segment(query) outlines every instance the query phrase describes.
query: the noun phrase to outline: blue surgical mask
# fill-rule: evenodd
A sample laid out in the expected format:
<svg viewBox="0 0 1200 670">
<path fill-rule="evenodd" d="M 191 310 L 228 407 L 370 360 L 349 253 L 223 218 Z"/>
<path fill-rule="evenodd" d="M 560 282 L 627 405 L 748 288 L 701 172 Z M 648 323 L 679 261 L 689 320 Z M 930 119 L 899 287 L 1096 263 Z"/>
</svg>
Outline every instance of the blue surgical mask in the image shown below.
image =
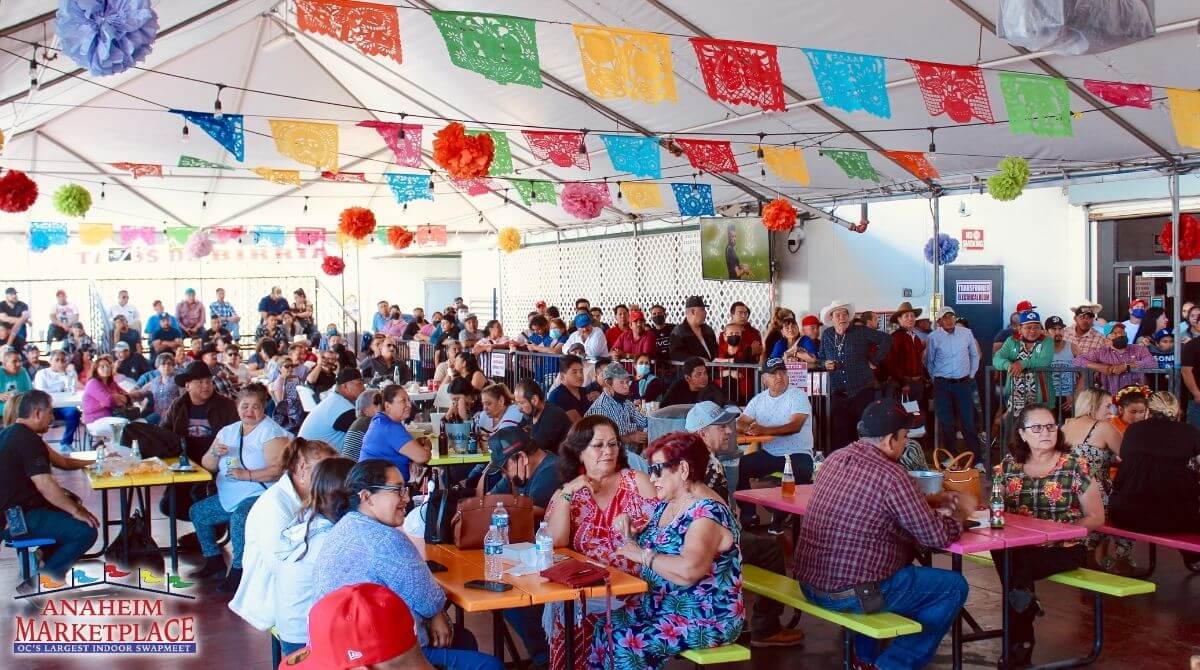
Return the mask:
<svg viewBox="0 0 1200 670">
<path fill-rule="evenodd" d="M 650 370 L 650 364 L 637 364 L 635 367 L 638 376 L 645 376 L 649 374 Z"/>
<path fill-rule="evenodd" d="M 327 336 L 331 337 L 337 335 L 338 333 L 336 328 L 331 328 L 327 330 Z"/>
<path fill-rule="evenodd" d="M 1146 313 L 1146 310 L 1141 308 L 1134 308 L 1130 313 L 1132 317 L 1140 319 L 1144 317 Z"/>
<path fill-rule="evenodd" d="M 560 338 L 562 334 L 561 330 L 555 328 L 549 329 L 549 337 L 554 340 L 556 340 Z"/>
</svg>

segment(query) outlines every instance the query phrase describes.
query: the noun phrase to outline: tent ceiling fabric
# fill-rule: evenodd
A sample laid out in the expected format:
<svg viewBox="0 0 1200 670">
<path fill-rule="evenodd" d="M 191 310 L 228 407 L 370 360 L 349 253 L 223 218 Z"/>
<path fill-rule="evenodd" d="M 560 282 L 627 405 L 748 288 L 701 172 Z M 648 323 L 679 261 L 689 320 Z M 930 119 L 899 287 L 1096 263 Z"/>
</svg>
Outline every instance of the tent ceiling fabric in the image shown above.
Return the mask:
<svg viewBox="0 0 1200 670">
<path fill-rule="evenodd" d="M 102 179 L 107 187 L 87 220 L 142 224 L 170 220 L 163 210 L 194 226 L 234 223 L 333 226 L 339 211 L 350 204 L 371 206 L 383 225 L 445 224 L 465 232 L 511 226 L 533 230 L 581 225 L 555 205 L 521 207 L 502 177 L 494 181 L 500 192 L 472 198 L 439 181 L 435 202 L 415 201 L 404 211 L 385 185 L 308 181 L 300 188 L 270 184 L 249 171 L 173 170 L 180 153 L 228 165 L 312 170 L 276 153 L 267 117 L 330 120 L 340 123 L 341 168 L 381 182 L 380 173 L 400 170 L 374 129 L 353 127 L 361 120 L 399 121 L 398 112 L 510 124 L 588 129 L 591 172 L 539 163 L 516 128 L 508 128 L 518 177 L 569 180 L 617 175 L 595 133 L 646 128 L 663 135 L 699 129 L 721 139 L 724 133 L 828 133 L 824 147 L 865 149 L 862 143 L 813 111 L 817 106 L 889 150 L 925 151 L 931 141 L 926 127 L 947 125 L 948 118 L 928 116 L 915 82 L 889 87 L 892 119 L 788 100 L 789 110 L 771 114 L 710 99 L 691 47 L 682 37 L 671 37 L 677 101 L 653 105 L 626 99 L 598 100 L 587 92 L 572 23 L 587 23 L 682 35 L 693 34 L 688 24 L 715 37 L 961 64 L 1017 57 L 1019 52 L 987 31 L 951 0 L 846 0 L 840 3 L 742 2 L 734 12 L 728 2 L 669 0 L 510 0 L 503 12 L 555 22 L 537 24 L 538 51 L 546 85 L 540 89 L 496 83 L 451 65 L 442 38 L 428 14 L 409 7 L 495 12 L 494 3 L 443 0 L 410 2 L 399 11 L 404 64 L 366 56 L 331 38 L 297 32 L 293 13 L 286 14 L 296 40 L 277 40 L 285 14 L 279 0 L 154 2 L 162 30 L 206 14 L 158 40 L 143 67 L 230 85 L 295 95 L 336 104 L 301 101 L 227 89 L 221 95 L 225 112 L 246 114 L 246 161 L 240 164 L 194 126 L 189 144 L 181 143 L 181 119 L 133 96 L 174 108 L 211 111 L 216 87 L 138 70 L 93 81 L 87 74 L 45 88 L 0 107 L 0 127 L 9 138 L 0 166 L 31 170 L 45 193 L 70 180 L 84 183 L 97 197 Z M 1156 162 L 1154 150 L 1096 111 L 1074 119 L 1074 137 L 1053 139 L 1013 135 L 1005 123 L 944 128 L 936 132 L 940 184 L 962 184 L 987 175 L 1005 154 L 1029 157 L 1036 172 Z M 1064 75 L 1192 89 L 1200 87 L 1195 29 L 1166 31 L 1150 40 L 1099 55 L 1044 58 Z M 779 191 L 803 200 L 853 199 L 880 186 L 851 179 L 813 147 L 804 152 L 812 182 L 805 188 L 763 175 L 745 136 L 733 139 L 744 182 L 766 198 Z M 1156 102 L 1151 110 L 1123 108 L 1114 111 L 1171 154 L 1182 157 L 1165 103 Z M 0 100 L 27 91 L 29 46 L 0 37 L 0 62 Z M 778 52 L 785 85 L 808 99 L 821 96 L 802 51 L 785 47 Z M 56 9 L 51 0 L 20 0 L 4 3 L 0 32 Z M 1157 23 L 1164 27 L 1198 19 L 1200 11 L 1192 0 L 1157 0 Z M 870 157 L 890 189 L 925 186 L 881 155 Z M 701 175 L 718 204 L 749 199 L 747 192 L 712 175 Z M 167 177 L 137 179 L 107 166 L 120 161 L 163 164 Z M 663 181 L 692 181 L 694 171 L 685 160 L 663 151 Z M 11 32 L 19 40 L 55 43 L 52 21 Z M 58 217 L 45 197 L 27 214 L 0 218 L 4 223 Z M 996 118 L 1007 118 L 996 73 L 984 72 Z M 615 197 L 598 222 L 628 220 L 629 208 Z M 889 83 L 913 78 L 903 61 L 888 60 Z M 963 0 L 970 7 L 994 21 L 994 0 Z M 426 165 L 433 133 L 443 122 L 408 118 L 425 126 Z M 1036 64 L 1023 60 L 1002 65 L 1005 69 L 1041 74 Z M 47 65 L 68 72 L 74 65 L 63 55 Z M 1072 95 L 1072 111 L 1090 110 L 1089 104 Z M 145 199 L 135 197 L 117 184 L 136 187 Z M 359 106 L 395 112 L 375 115 Z M 59 75 L 44 70 L 43 82 Z"/>
</svg>

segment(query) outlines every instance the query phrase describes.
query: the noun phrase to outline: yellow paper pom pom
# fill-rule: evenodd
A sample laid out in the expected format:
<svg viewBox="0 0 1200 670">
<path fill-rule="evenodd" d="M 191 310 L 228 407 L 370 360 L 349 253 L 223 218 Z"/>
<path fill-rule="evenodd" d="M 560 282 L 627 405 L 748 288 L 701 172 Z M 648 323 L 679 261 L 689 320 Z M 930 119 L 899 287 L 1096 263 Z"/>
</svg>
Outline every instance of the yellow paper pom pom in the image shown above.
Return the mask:
<svg viewBox="0 0 1200 670">
<path fill-rule="evenodd" d="M 498 244 L 499 248 L 507 253 L 511 253 L 520 248 L 521 244 L 521 237 L 520 233 L 516 228 L 510 227 L 503 227 L 498 232 Z"/>
</svg>

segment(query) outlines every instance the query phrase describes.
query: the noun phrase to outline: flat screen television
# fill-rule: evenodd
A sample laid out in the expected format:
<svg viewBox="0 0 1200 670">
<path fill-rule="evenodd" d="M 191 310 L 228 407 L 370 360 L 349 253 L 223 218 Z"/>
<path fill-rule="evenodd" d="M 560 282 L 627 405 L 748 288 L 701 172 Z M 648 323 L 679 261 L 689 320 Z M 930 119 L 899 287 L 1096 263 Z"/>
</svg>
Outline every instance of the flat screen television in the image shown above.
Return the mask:
<svg viewBox="0 0 1200 670">
<path fill-rule="evenodd" d="M 702 265 L 702 276 L 704 280 L 729 281 L 769 282 L 771 278 L 770 247 L 770 238 L 759 217 L 740 218 L 702 218 L 700 222 Z"/>
</svg>

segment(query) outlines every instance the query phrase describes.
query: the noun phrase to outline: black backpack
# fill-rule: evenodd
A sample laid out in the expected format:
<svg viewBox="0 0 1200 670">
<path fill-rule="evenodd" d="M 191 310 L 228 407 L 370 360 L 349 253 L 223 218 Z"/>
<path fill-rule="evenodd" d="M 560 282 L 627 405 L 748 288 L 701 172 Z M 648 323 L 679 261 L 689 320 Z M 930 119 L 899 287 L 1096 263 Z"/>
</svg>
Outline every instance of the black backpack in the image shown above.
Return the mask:
<svg viewBox="0 0 1200 670">
<path fill-rule="evenodd" d="M 153 539 L 148 521 L 141 511 L 147 507 L 142 505 L 131 513 L 127 524 L 106 549 L 104 554 L 106 560 L 128 569 L 136 567 L 144 567 L 162 573 L 164 562 L 160 548 Z M 125 552 L 125 538 L 128 537 L 128 553 Z M 138 498 L 142 497 L 139 491 Z"/>
<path fill-rule="evenodd" d="M 175 433 L 164 428 L 143 422 L 132 422 L 126 425 L 122 433 L 121 444 L 128 447 L 132 446 L 133 439 L 139 442 L 139 450 L 143 458 L 158 457 L 164 459 L 180 457 L 181 453 L 181 440 Z"/>
<path fill-rule="evenodd" d="M 425 507 L 426 511 L 424 539 L 427 544 L 454 544 L 453 520 L 458 510 L 458 502 L 463 499 L 469 497 L 468 492 L 458 485 L 445 488 L 439 488 L 431 493 Z"/>
</svg>

